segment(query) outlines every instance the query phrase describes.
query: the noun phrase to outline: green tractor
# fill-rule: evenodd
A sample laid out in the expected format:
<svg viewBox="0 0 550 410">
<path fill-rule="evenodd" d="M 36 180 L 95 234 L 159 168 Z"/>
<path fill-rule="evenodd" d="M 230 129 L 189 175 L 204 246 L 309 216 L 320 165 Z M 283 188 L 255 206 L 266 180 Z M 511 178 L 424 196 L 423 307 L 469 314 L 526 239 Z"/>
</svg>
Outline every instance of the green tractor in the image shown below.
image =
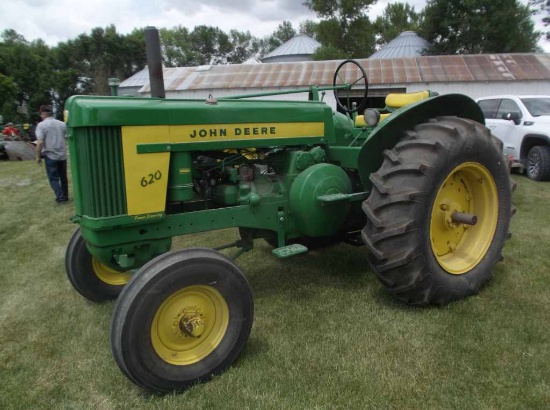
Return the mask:
<svg viewBox="0 0 550 410">
<path fill-rule="evenodd" d="M 484 125 L 484 116 L 474 101 L 462 94 L 438 95 L 428 92 L 387 96 L 385 110 L 365 109 L 368 83 L 364 68 L 348 59 L 337 66 L 332 87 L 311 87 L 294 92 L 309 92 L 309 101 L 277 101 L 242 97 L 200 100 L 165 100 L 151 62 L 153 98 L 73 96 L 66 104 L 66 111 L 76 214 L 74 221 L 79 224 L 67 247 L 66 270 L 73 287 L 86 298 L 96 302 L 118 298 L 112 319 L 111 340 L 113 355 L 122 372 L 135 384 L 159 393 L 180 390 L 225 371 L 235 360 L 249 337 L 253 320 L 253 297 L 248 281 L 233 259 L 252 248 L 255 240 L 262 238 L 272 245 L 274 257 L 285 258 L 305 253 L 312 248 L 342 241 L 366 246 L 372 270 L 391 294 L 408 305 L 445 304 L 476 294 L 491 277 L 492 266 L 501 259 L 512 213 L 510 177 L 501 144 Z M 198 248 L 170 251 L 173 236 L 237 227 L 242 239 L 217 249 Z M 363 98 L 358 105 L 338 103 L 343 113 L 337 112 L 320 100 L 321 91 L 332 90 L 346 97 L 361 84 Z M 217 251 L 232 246 L 238 250 L 231 259 Z"/>
</svg>

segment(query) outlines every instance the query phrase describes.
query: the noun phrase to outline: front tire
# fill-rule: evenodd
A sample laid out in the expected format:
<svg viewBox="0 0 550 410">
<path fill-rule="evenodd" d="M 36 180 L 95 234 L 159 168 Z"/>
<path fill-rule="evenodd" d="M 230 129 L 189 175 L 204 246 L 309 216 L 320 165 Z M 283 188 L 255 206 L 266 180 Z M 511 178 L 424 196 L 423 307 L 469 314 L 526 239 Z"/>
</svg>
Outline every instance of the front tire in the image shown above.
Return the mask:
<svg viewBox="0 0 550 410">
<path fill-rule="evenodd" d="M 66 271 L 69 281 L 78 292 L 87 299 L 93 302 L 102 302 L 108 300 L 116 299 L 126 284 L 131 279 L 131 274 L 127 272 L 119 272 L 103 264 L 91 255 L 86 246 L 86 243 L 81 234 L 80 227 L 73 234 L 67 246 L 65 261 Z"/>
<path fill-rule="evenodd" d="M 529 151 L 527 161 L 526 173 L 529 178 L 536 181 L 546 181 L 550 180 L 550 146 L 533 146 Z"/>
<path fill-rule="evenodd" d="M 502 258 L 501 252 L 508 235 L 509 222 L 512 214 L 511 197 L 511 185 L 506 161 L 502 153 L 502 145 L 485 127 L 473 121 L 452 117 L 442 117 L 408 131 L 403 139 L 391 150 L 384 152 L 384 161 L 380 169 L 370 177 L 373 187 L 371 194 L 362 206 L 368 218 L 362 237 L 370 251 L 370 263 L 383 285 L 398 299 L 410 305 L 445 304 L 475 294 L 490 279 L 492 266 Z M 455 222 L 455 214 L 477 216 L 477 223 L 473 225 Z"/>
<path fill-rule="evenodd" d="M 253 319 L 253 298 L 248 282 L 238 267 L 229 259 L 213 250 L 200 248 L 193 248 L 161 255 L 141 268 L 120 296 L 115 307 L 111 327 L 111 346 L 115 360 L 124 374 L 137 385 L 155 392 L 165 393 L 184 389 L 198 382 L 206 381 L 225 370 L 234 362 L 249 337 Z"/>
</svg>

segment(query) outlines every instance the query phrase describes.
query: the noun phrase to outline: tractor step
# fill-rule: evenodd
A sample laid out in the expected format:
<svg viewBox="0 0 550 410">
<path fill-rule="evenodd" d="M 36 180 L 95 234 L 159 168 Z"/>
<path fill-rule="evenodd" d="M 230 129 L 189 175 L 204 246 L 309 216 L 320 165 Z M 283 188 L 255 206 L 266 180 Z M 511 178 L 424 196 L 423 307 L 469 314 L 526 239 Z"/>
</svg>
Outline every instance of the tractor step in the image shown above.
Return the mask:
<svg viewBox="0 0 550 410">
<path fill-rule="evenodd" d="M 305 246 L 301 244 L 293 244 L 283 247 L 273 249 L 272 253 L 276 255 L 277 257 L 282 259 L 301 254 L 306 253 L 308 252 L 308 248 Z"/>
</svg>

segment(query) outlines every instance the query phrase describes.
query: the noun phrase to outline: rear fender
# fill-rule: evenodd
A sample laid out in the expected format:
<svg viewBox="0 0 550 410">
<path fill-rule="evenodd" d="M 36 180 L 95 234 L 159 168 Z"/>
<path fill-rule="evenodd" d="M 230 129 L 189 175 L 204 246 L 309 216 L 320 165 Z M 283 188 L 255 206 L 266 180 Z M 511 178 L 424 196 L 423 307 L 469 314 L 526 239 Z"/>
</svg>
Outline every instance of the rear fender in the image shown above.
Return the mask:
<svg viewBox="0 0 550 410">
<path fill-rule="evenodd" d="M 372 184 L 369 178 L 370 174 L 377 171 L 382 164 L 383 160 L 382 154 L 384 150 L 393 148 L 403 136 L 404 131 L 413 129 L 416 125 L 427 122 L 432 118 L 443 116 L 456 116 L 476 121 L 484 125 L 485 121 L 482 111 L 474 100 L 462 94 L 447 94 L 430 98 L 401 108 L 376 127 L 366 140 L 359 154 L 358 161 L 358 168 L 361 181 L 366 190 L 370 190 Z"/>
</svg>

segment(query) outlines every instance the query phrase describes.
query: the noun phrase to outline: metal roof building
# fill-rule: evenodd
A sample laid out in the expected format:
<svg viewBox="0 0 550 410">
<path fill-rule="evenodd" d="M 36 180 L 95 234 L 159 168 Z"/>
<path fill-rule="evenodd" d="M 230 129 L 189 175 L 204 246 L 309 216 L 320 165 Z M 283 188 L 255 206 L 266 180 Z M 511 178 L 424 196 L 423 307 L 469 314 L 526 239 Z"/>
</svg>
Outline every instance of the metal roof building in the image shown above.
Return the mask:
<svg viewBox="0 0 550 410">
<path fill-rule="evenodd" d="M 310 61 L 312 55 L 321 44 L 309 36 L 302 34 L 294 37 L 266 55 L 261 61 L 263 63 L 286 62 L 306 61 Z"/>
<path fill-rule="evenodd" d="M 383 59 L 398 58 L 417 57 L 422 55 L 423 50 L 430 48 L 431 44 L 411 30 L 403 32 L 397 37 L 384 46 L 379 50 L 369 57 L 369 59 Z"/>
<path fill-rule="evenodd" d="M 413 92 L 428 89 L 444 94 L 451 93 L 463 93 L 473 98 L 499 94 L 550 94 L 550 53 L 535 54 L 499 54 L 444 56 L 430 56 L 384 59 L 361 59 L 357 60 L 365 69 L 369 82 L 369 95 L 374 98 L 382 98 L 390 92 Z M 247 65 L 243 64 L 171 68 L 164 68 L 164 79 L 167 98 L 193 98 L 222 97 L 239 94 L 292 89 L 299 87 L 332 85 L 334 73 L 341 60 Z M 121 83 L 118 94 L 150 95 L 148 72 L 147 68 Z M 268 97 L 272 99 L 307 99 L 307 93 Z M 357 79 L 358 72 L 354 72 L 350 69 L 344 75 L 349 83 Z M 335 107 L 334 94 L 328 91 L 324 100 L 331 106 Z"/>
</svg>

